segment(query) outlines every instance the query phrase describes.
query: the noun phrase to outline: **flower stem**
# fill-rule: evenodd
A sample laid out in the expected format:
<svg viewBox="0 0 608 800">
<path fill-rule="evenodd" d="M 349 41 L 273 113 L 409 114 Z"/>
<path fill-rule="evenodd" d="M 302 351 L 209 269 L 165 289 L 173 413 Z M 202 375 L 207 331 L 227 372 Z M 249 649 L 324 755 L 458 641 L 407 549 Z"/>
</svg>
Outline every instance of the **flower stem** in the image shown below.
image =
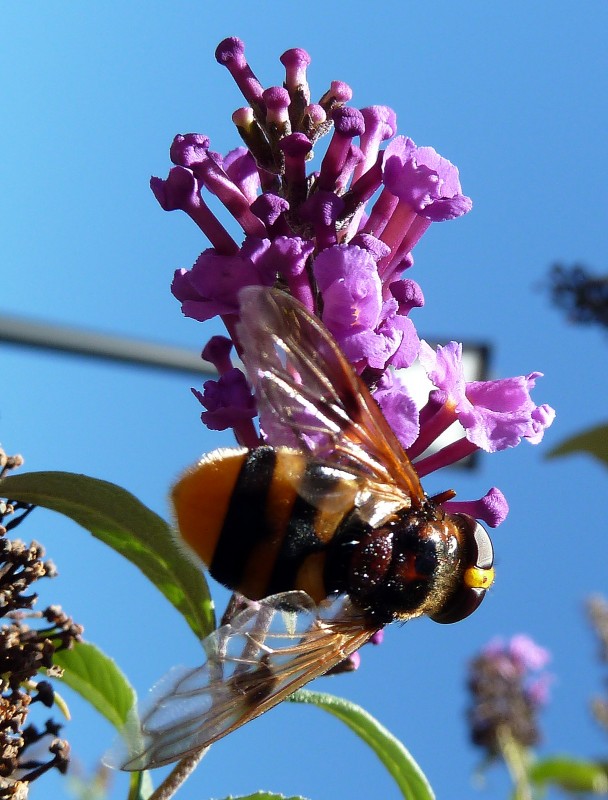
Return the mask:
<svg viewBox="0 0 608 800">
<path fill-rule="evenodd" d="M 207 751 L 207 747 L 187 756 L 178 762 L 166 779 L 162 782 L 149 798 L 149 800 L 168 800 L 175 795 L 177 791 L 197 766 Z"/>
<path fill-rule="evenodd" d="M 502 726 L 497 731 L 498 743 L 504 760 L 510 775 L 514 788 L 513 800 L 533 800 L 533 793 L 528 778 L 528 760 L 526 748 L 516 741 L 508 727 Z"/>
</svg>

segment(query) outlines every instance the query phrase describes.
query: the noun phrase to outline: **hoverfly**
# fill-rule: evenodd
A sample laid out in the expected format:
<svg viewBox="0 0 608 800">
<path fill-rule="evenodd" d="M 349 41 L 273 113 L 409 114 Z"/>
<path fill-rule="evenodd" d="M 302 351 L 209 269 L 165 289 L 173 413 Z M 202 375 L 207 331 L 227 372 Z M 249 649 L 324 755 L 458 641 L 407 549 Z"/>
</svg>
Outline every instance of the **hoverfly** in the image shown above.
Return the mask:
<svg viewBox="0 0 608 800">
<path fill-rule="evenodd" d="M 219 582 L 253 602 L 203 641 L 207 661 L 199 668 L 174 670 L 155 688 L 156 698 L 129 735 L 128 754 L 119 765 L 126 771 L 160 766 L 209 745 L 280 702 L 298 688 L 339 664 L 388 622 L 425 615 L 445 624 L 463 619 L 478 607 L 493 579 L 493 553 L 490 538 L 479 522 L 463 514 L 447 514 L 439 505 L 454 493 L 427 498 L 416 472 L 362 380 L 356 375 L 327 329 L 297 301 L 279 290 L 250 287 L 240 293 L 242 318 L 239 328 L 245 366 L 256 396 L 262 427 L 281 446 L 217 450 L 203 457 L 174 487 L 172 499 L 180 535 Z"/>
</svg>

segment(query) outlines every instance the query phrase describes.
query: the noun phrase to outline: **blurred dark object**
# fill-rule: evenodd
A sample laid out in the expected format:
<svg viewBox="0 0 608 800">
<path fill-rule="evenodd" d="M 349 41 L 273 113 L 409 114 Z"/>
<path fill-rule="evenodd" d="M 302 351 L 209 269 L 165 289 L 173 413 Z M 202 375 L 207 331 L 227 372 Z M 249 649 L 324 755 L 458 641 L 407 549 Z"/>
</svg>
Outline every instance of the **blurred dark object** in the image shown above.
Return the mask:
<svg viewBox="0 0 608 800">
<path fill-rule="evenodd" d="M 501 754 L 507 761 L 513 746 L 526 750 L 537 744 L 540 738 L 538 723 L 538 711 L 548 700 L 548 689 L 553 676 L 543 670 L 550 658 L 549 652 L 535 643 L 531 638 L 520 633 L 506 642 L 497 638 L 484 647 L 480 654 L 470 662 L 467 682 L 470 695 L 470 702 L 467 713 L 470 734 L 472 743 L 485 750 L 487 759 L 492 760 Z"/>
<path fill-rule="evenodd" d="M 549 275 L 548 289 L 553 303 L 559 308 L 565 311 L 570 322 L 584 324 L 598 324 L 608 329 L 608 275 L 595 275 L 582 265 L 578 264 L 568 267 L 556 263 L 551 269 Z"/>
<path fill-rule="evenodd" d="M 608 664 L 608 602 L 599 594 L 588 599 L 587 604 L 587 611 L 599 643 L 600 649 L 599 655 L 601 660 L 604 664 Z M 608 700 L 604 697 L 596 697 L 592 699 L 592 712 L 597 722 L 608 732 Z"/>
</svg>

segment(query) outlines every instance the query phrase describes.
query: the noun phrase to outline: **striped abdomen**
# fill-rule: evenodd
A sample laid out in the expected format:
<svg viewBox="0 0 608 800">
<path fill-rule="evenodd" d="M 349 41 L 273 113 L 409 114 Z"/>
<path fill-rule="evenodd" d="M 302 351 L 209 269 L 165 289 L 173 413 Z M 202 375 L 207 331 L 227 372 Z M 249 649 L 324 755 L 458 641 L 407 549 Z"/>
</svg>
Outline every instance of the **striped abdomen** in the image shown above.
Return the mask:
<svg viewBox="0 0 608 800">
<path fill-rule="evenodd" d="M 172 494 L 179 529 L 184 539 L 205 563 L 216 580 L 251 599 L 259 599 L 280 592 L 296 589 L 306 591 L 317 603 L 333 590 L 346 588 L 343 584 L 352 547 L 340 548 L 334 538 L 337 531 L 345 531 L 349 540 L 353 539 L 353 511 L 358 494 L 365 488 L 365 481 L 339 468 L 309 458 L 302 453 L 285 448 L 260 447 L 253 450 L 218 450 L 208 455 L 178 482 Z M 355 525 L 363 530 L 366 526 L 356 520 Z"/>
</svg>

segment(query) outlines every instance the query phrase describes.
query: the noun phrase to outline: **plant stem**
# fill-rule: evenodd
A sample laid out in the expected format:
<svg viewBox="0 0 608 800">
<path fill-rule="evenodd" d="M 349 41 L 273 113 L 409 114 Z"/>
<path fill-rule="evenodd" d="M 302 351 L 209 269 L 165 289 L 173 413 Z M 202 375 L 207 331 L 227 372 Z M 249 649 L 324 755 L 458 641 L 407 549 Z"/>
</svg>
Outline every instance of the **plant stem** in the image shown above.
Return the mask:
<svg viewBox="0 0 608 800">
<path fill-rule="evenodd" d="M 501 752 L 514 786 L 514 800 L 533 800 L 533 793 L 528 778 L 528 761 L 526 749 L 519 744 L 513 737 L 510 730 L 506 727 L 501 726 L 497 732 L 497 737 Z"/>
<path fill-rule="evenodd" d="M 208 750 L 208 748 L 204 748 L 196 752 L 187 756 L 178 762 L 166 779 L 162 782 L 149 798 L 149 800 L 169 800 L 176 792 L 194 770 Z"/>
</svg>

